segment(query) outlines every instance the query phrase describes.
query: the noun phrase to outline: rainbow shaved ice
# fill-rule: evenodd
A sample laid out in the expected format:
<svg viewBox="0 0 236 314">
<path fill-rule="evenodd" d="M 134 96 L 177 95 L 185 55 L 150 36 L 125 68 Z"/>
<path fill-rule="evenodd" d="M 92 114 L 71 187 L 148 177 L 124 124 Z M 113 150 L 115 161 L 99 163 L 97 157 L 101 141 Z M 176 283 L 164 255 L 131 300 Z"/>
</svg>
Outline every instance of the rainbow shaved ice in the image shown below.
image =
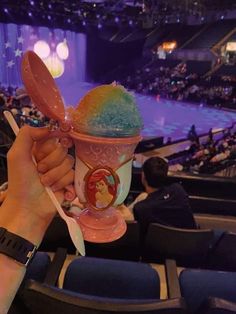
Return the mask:
<svg viewBox="0 0 236 314">
<path fill-rule="evenodd" d="M 102 85 L 90 90 L 81 100 L 78 106 L 75 110 L 70 110 L 69 114 L 74 131 L 91 135 L 105 137 L 123 137 L 139 135 L 142 128 L 142 120 L 134 98 L 123 86 L 111 84 L 109 85 Z"/>
</svg>

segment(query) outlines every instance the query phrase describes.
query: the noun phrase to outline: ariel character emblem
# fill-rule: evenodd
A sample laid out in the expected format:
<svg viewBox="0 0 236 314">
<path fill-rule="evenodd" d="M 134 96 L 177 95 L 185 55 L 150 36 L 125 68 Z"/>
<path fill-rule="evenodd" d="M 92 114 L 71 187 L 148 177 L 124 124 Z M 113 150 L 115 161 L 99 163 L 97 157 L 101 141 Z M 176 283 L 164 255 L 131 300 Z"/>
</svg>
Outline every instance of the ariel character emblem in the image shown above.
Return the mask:
<svg viewBox="0 0 236 314">
<path fill-rule="evenodd" d="M 111 168 L 107 167 L 97 167 L 97 168 L 90 170 L 84 178 L 85 182 L 85 194 L 87 201 L 93 209 L 98 210 L 103 210 L 108 208 L 113 205 L 117 197 L 117 193 L 119 181 L 119 178 L 115 172 Z"/>
</svg>

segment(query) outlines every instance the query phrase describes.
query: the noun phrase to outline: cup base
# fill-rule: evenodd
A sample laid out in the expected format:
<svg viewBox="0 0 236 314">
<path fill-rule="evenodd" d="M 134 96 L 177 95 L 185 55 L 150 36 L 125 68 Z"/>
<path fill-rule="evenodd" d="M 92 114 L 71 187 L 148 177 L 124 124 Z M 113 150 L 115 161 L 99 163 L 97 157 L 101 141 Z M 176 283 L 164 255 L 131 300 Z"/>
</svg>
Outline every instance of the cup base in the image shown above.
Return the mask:
<svg viewBox="0 0 236 314">
<path fill-rule="evenodd" d="M 114 241 L 122 237 L 126 231 L 127 226 L 125 221 L 119 212 L 115 208 L 112 216 L 112 220 L 110 215 L 105 214 L 99 217 L 99 216 L 92 212 L 88 209 L 84 209 L 76 219 L 80 226 L 83 234 L 84 240 L 95 243 L 106 243 Z"/>
</svg>

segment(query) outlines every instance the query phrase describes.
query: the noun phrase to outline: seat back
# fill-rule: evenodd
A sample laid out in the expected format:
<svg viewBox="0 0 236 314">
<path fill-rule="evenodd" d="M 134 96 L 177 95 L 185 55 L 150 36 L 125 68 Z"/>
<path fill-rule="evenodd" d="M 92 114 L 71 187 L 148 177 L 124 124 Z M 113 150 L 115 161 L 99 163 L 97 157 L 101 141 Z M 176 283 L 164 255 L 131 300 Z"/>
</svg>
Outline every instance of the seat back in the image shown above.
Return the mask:
<svg viewBox="0 0 236 314">
<path fill-rule="evenodd" d="M 140 259 L 139 242 L 139 224 L 135 221 L 127 222 L 127 229 L 125 234 L 119 239 L 115 241 L 108 243 L 92 243 L 85 241 L 86 256 L 98 257 L 111 259 L 128 260 L 137 261 Z"/>
<path fill-rule="evenodd" d="M 123 261 L 104 259 L 89 257 L 81 257 L 71 262 L 66 271 L 65 275 L 63 288 L 68 290 L 77 292 L 79 293 L 101 297 L 119 298 L 132 299 L 159 299 L 160 295 L 160 282 L 158 274 L 151 266 L 147 264 L 128 261 Z"/>
<path fill-rule="evenodd" d="M 203 304 L 199 310 L 198 313 L 201 314 L 236 314 L 236 303 L 228 301 L 224 299 L 212 297 L 209 297 Z"/>
<path fill-rule="evenodd" d="M 28 280 L 31 279 L 36 280 L 39 282 L 43 282 L 45 279 L 49 268 L 51 264 L 51 262 L 50 258 L 48 254 L 43 252 L 37 252 L 34 258 L 28 267 L 24 278 L 22 283 L 15 297 L 9 310 L 9 314 L 19 314 L 23 313 L 26 314 L 28 313 L 22 300 L 22 296 L 23 292 Z"/>
<path fill-rule="evenodd" d="M 58 247 L 65 248 L 66 248 L 68 253 L 73 254 L 74 254 L 76 250 L 74 245 L 69 234 L 69 232 L 66 224 L 64 220 L 59 216 L 55 216 L 48 228 L 46 232 L 42 242 L 39 248 L 42 251 L 50 252 L 54 252 L 56 251 Z"/>
<path fill-rule="evenodd" d="M 204 265 L 211 243 L 213 242 L 214 234 L 212 230 L 188 229 L 183 229 L 166 226 L 155 223 L 149 224 L 149 226 L 145 241 L 142 259 L 149 262 L 163 262 L 165 258 L 175 259 L 178 266 L 190 266 L 192 267 Z"/>
<path fill-rule="evenodd" d="M 32 281 L 29 281 L 25 290 L 24 297 L 24 301 L 27 306 L 27 310 L 31 313 L 36 314 L 49 313 L 66 314 L 64 313 L 75 314 L 108 314 L 112 313 L 121 314 L 119 313 L 128 314 L 140 313 L 147 314 L 187 314 L 185 303 L 182 299 L 162 300 L 152 299 L 144 300 L 140 299 L 136 300 L 118 299 L 112 299 L 86 295 L 60 289 L 50 286 Z"/>
<path fill-rule="evenodd" d="M 183 270 L 180 275 L 179 278 L 181 293 L 182 297 L 186 300 L 187 306 L 191 313 L 194 313 L 199 310 L 200 306 L 206 301 L 208 297 L 221 298 L 232 302 L 236 302 L 236 273 L 228 272 L 223 272 L 211 270 L 195 270 L 190 269 L 186 270 Z"/>
<path fill-rule="evenodd" d="M 215 246 L 211 254 L 210 259 L 210 267 L 215 269 L 229 271 L 236 271 L 236 233 L 229 232 L 225 232 Z"/>
</svg>

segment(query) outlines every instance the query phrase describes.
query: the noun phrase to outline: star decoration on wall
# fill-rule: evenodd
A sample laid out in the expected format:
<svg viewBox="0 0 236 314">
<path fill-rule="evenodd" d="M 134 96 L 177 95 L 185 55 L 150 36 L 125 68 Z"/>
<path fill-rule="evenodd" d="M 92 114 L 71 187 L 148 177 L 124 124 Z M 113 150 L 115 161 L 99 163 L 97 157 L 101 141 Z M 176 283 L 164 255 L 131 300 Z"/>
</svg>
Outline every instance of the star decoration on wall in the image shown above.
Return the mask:
<svg viewBox="0 0 236 314">
<path fill-rule="evenodd" d="M 6 42 L 5 44 L 5 48 L 7 48 L 11 47 L 11 46 L 10 42 Z"/>
<path fill-rule="evenodd" d="M 7 63 L 7 67 L 12 68 L 14 65 L 15 64 L 13 60 L 12 60 L 8 62 Z"/>
<path fill-rule="evenodd" d="M 21 57 L 21 54 L 24 52 L 22 50 L 18 49 L 17 49 L 13 52 L 15 53 L 15 57 Z"/>
<path fill-rule="evenodd" d="M 18 43 L 22 43 L 21 44 L 24 42 L 24 38 L 21 36 L 17 38 Z"/>
</svg>

